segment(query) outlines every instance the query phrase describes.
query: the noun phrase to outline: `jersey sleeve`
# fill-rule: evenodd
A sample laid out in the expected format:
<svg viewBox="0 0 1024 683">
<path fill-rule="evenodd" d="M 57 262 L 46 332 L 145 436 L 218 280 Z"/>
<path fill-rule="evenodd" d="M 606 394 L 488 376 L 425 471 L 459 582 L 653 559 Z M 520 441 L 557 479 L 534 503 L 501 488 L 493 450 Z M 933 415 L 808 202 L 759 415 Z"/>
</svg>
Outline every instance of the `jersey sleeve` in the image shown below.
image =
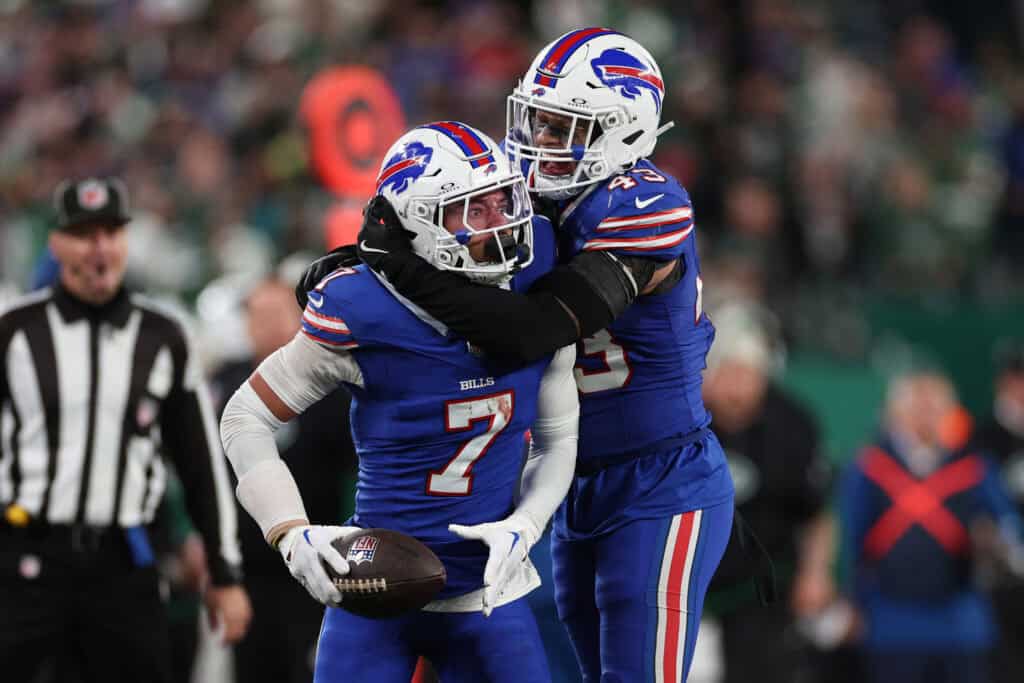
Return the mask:
<svg viewBox="0 0 1024 683">
<path fill-rule="evenodd" d="M 345 276 L 354 274 L 350 269 L 342 268 L 327 276 L 312 290 L 308 293 L 308 300 L 301 319 L 301 332 L 308 338 L 329 349 L 350 351 L 359 347 L 355 336 L 345 319 L 345 304 L 348 297 L 341 295 Z"/>
<path fill-rule="evenodd" d="M 622 255 L 643 256 L 665 261 L 677 258 L 682 254 L 685 242 L 693 230 L 693 215 L 691 203 L 684 190 L 672 181 L 656 183 L 643 182 L 629 187 L 611 188 L 615 180 L 608 186 L 610 210 L 604 216 L 594 217 L 594 227 L 588 230 L 582 249 L 586 251 L 608 251 Z"/>
</svg>

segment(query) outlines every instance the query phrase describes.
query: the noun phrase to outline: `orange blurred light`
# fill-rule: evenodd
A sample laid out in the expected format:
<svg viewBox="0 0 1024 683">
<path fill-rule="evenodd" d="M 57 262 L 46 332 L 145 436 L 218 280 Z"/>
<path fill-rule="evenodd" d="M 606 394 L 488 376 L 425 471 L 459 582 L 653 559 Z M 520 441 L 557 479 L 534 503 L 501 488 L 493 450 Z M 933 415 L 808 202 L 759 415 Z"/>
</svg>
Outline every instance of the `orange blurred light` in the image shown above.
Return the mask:
<svg viewBox="0 0 1024 683">
<path fill-rule="evenodd" d="M 309 131 L 311 156 L 313 167 L 324 184 L 337 195 L 362 201 L 369 198 L 374 191 L 376 178 L 384 154 L 397 137 L 404 132 L 406 123 L 398 98 L 385 78 L 378 72 L 366 66 L 332 67 L 315 76 L 306 87 L 301 98 L 301 113 Z"/>
</svg>

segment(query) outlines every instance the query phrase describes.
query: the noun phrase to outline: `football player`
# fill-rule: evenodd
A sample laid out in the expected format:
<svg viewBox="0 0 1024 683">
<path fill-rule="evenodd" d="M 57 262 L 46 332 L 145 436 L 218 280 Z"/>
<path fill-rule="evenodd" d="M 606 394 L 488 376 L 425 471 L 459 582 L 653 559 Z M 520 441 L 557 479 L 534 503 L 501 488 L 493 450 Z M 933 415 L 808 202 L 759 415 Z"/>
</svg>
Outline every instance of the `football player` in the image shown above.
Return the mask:
<svg viewBox="0 0 1024 683">
<path fill-rule="evenodd" d="M 685 188 L 647 159 L 666 126 L 659 125 L 666 91 L 658 65 L 636 41 L 608 28 L 588 28 L 569 32 L 542 49 L 508 100 L 507 153 L 523 169 L 530 190 L 556 222 L 562 265 L 543 277 L 525 294 L 481 287 L 454 277 L 428 278 L 429 265 L 416 256 L 387 203 L 378 197 L 368 205 L 358 254 L 402 294 L 489 354 L 526 363 L 579 338 L 575 373 L 581 404 L 579 461 L 568 497 L 555 516 L 552 548 L 557 608 L 574 644 L 584 680 L 677 681 L 686 679 L 706 588 L 727 544 L 732 521 L 733 488 L 722 450 L 709 426 L 711 419 L 701 400 L 701 372 L 715 331 L 701 308 L 701 282 L 691 202 Z"/>
<path fill-rule="evenodd" d="M 291 573 L 327 608 L 317 650 L 315 681 L 409 682 L 419 655 L 429 658 L 444 681 L 549 681 L 550 676 L 536 624 L 523 596 L 540 583 L 527 555 L 565 494 L 574 473 L 579 406 L 572 375 L 575 350 L 570 346 L 523 365 L 497 366 L 430 316 L 393 293 L 388 283 L 364 266 L 334 270 L 309 291 L 300 331 L 290 343 L 264 361 L 227 404 L 221 426 L 226 452 L 237 474 L 239 501 L 259 524 L 268 542 L 279 549 Z M 376 190 L 397 211 L 415 252 L 430 264 L 430 277 L 446 274 L 494 288 L 525 287 L 554 264 L 555 248 L 550 223 L 534 218 L 524 179 L 490 138 L 459 122 L 440 122 L 416 128 L 399 139 L 387 154 Z M 311 525 L 287 465 L 279 458 L 272 432 L 343 382 L 353 393 L 351 424 L 359 461 L 356 511 L 348 526 Z M 348 563 L 330 543 L 360 528 L 381 527 L 408 533 L 428 545 L 446 566 L 447 582 L 437 599 L 418 612 L 389 619 L 367 619 L 336 608 L 345 599 L 320 563 L 325 562 L 339 575 L 348 573 Z M 524 436 L 532 428 L 532 444 L 524 467 Z"/>
</svg>

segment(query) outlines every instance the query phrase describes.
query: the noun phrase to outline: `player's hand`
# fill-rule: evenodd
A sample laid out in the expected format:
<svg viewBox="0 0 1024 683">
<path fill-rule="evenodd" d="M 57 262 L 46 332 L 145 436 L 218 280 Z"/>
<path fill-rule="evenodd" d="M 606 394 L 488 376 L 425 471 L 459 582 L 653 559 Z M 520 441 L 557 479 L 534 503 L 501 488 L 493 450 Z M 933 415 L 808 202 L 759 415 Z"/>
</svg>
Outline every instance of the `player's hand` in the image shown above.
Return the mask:
<svg viewBox="0 0 1024 683">
<path fill-rule="evenodd" d="M 341 267 L 352 267 L 360 264 L 354 245 L 345 245 L 336 248 L 315 260 L 306 267 L 295 286 L 295 296 L 300 308 L 304 309 L 307 304 L 307 292 L 315 288 L 321 280 L 335 270 Z"/>
<path fill-rule="evenodd" d="M 449 531 L 467 540 L 478 540 L 489 546 L 489 555 L 484 574 L 483 616 L 489 616 L 504 592 L 510 581 L 522 570 L 530 549 L 541 534 L 534 523 L 525 517 L 514 514 L 501 521 L 467 526 L 455 524 L 448 525 Z"/>
<path fill-rule="evenodd" d="M 360 259 L 375 270 L 381 270 L 385 257 L 391 254 L 410 251 L 412 247 L 411 240 L 414 234 L 404 228 L 390 203 L 382 195 L 375 195 L 368 203 L 364 210 L 363 224 L 357 238 L 357 252 Z"/>
<path fill-rule="evenodd" d="M 336 539 L 346 537 L 361 530 L 357 527 L 339 526 L 314 526 L 299 526 L 289 529 L 279 543 L 278 548 L 292 576 L 298 580 L 317 601 L 329 606 L 339 606 L 342 600 L 342 595 L 325 569 L 325 562 L 341 577 L 349 573 L 349 564 L 331 544 Z"/>
<path fill-rule="evenodd" d="M 223 641 L 230 644 L 238 643 L 245 635 L 252 617 L 252 607 L 246 591 L 239 585 L 209 587 L 204 595 L 204 602 L 206 606 L 211 629 L 222 634 Z"/>
</svg>

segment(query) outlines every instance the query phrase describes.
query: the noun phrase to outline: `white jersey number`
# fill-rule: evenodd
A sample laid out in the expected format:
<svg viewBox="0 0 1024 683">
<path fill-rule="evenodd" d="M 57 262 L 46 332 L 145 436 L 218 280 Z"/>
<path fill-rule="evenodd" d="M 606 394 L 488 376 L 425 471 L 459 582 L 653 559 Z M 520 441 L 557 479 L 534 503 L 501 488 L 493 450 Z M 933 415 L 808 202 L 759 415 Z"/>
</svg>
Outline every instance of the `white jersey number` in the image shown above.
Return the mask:
<svg viewBox="0 0 1024 683">
<path fill-rule="evenodd" d="M 476 462 L 483 457 L 497 436 L 511 422 L 514 406 L 514 392 L 508 391 L 492 395 L 445 402 L 445 422 L 446 432 L 460 432 L 472 429 L 477 422 L 488 421 L 487 429 L 463 443 L 456 453 L 442 469 L 431 472 L 428 478 L 426 492 L 431 495 L 446 496 L 468 496 L 472 491 L 473 477 L 472 470 Z"/>
<path fill-rule="evenodd" d="M 620 388 L 629 382 L 632 372 L 626 350 L 614 340 L 608 330 L 602 330 L 581 341 L 582 349 L 578 352 L 581 357 L 599 358 L 606 367 L 596 370 L 588 370 L 578 365 L 573 369 L 579 392 L 584 394 Z"/>
</svg>

